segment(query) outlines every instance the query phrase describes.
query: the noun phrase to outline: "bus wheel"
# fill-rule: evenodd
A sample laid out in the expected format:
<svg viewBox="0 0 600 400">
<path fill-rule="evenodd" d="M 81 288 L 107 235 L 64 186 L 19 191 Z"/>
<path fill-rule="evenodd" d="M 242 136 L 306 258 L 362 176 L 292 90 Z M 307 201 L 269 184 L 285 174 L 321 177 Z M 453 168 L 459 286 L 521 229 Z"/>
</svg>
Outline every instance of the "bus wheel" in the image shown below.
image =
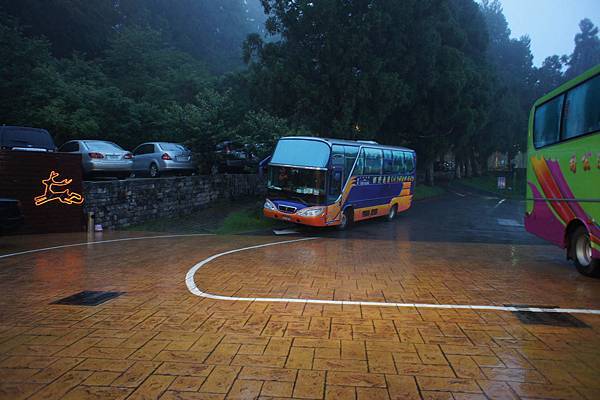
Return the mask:
<svg viewBox="0 0 600 400">
<path fill-rule="evenodd" d="M 391 221 L 394 220 L 397 214 L 397 206 L 395 203 L 390 209 L 389 213 L 387 215 L 387 221 Z"/>
<path fill-rule="evenodd" d="M 600 260 L 592 258 L 592 249 L 588 231 L 583 227 L 578 227 L 571 236 L 570 246 L 571 254 L 577 269 L 583 275 L 591 277 L 600 277 Z"/>
<path fill-rule="evenodd" d="M 343 212 L 343 213 L 341 217 L 341 223 L 337 226 L 338 230 L 343 230 L 347 229 L 350 224 L 351 226 L 351 224 L 353 220 L 352 214 L 352 210 L 348 209 Z"/>
</svg>

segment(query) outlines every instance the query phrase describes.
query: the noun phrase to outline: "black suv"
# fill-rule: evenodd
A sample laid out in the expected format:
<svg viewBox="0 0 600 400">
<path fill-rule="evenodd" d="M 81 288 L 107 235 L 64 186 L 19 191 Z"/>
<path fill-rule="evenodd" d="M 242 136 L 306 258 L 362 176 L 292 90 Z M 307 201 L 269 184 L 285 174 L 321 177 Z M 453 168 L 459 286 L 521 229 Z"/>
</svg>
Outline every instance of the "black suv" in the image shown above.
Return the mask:
<svg viewBox="0 0 600 400">
<path fill-rule="evenodd" d="M 10 126 L 0 126 L 0 150 L 7 150 L 34 151 L 48 152 L 52 152 L 56 151 L 56 146 L 51 136 L 47 130 L 37 128 Z"/>
<path fill-rule="evenodd" d="M 228 173 L 232 173 L 255 172 L 257 168 L 259 160 L 252 152 L 249 145 L 242 145 L 233 141 L 227 141 L 217 144 L 215 154 L 216 163 L 213 169 L 213 172 Z"/>
</svg>

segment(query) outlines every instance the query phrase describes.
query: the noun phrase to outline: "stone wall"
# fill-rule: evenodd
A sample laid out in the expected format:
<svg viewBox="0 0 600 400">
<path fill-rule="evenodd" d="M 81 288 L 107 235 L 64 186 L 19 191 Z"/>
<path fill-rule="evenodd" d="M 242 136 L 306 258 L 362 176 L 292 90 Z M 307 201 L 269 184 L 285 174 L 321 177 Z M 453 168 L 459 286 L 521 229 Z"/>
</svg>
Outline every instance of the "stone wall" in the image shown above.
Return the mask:
<svg viewBox="0 0 600 400">
<path fill-rule="evenodd" d="M 189 214 L 207 207 L 214 201 L 264 195 L 266 186 L 262 178 L 256 175 L 247 174 L 229 175 L 170 177 L 152 179 L 134 179 L 94 182 L 88 181 L 84 182 L 84 195 L 85 199 L 84 208 L 85 215 L 90 212 L 95 213 L 95 224 L 102 224 L 104 229 L 113 229 L 125 227 L 156 218 L 178 216 Z"/>
</svg>

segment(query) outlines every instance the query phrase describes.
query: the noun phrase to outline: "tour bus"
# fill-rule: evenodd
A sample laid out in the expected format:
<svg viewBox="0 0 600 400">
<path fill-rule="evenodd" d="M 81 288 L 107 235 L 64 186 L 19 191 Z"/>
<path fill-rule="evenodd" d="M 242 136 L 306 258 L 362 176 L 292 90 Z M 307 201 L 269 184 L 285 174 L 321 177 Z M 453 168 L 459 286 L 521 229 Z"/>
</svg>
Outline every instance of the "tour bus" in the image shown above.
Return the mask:
<svg viewBox="0 0 600 400">
<path fill-rule="evenodd" d="M 265 202 L 263 212 L 266 217 L 301 224 L 320 227 L 333 226 L 343 229 L 355 221 L 384 216 L 390 221 L 400 212 L 407 210 L 411 205 L 415 182 L 416 157 L 414 151 L 406 148 L 379 145 L 375 142 L 351 141 L 310 137 L 284 137 L 279 140 L 269 164 L 268 179 L 268 196 Z"/>
<path fill-rule="evenodd" d="M 567 258 L 573 260 L 578 271 L 587 276 L 600 276 L 600 64 L 580 76 L 566 83 L 535 102 L 530 115 L 528 139 L 527 204 L 524 227 L 530 232 L 565 249 Z"/>
</svg>

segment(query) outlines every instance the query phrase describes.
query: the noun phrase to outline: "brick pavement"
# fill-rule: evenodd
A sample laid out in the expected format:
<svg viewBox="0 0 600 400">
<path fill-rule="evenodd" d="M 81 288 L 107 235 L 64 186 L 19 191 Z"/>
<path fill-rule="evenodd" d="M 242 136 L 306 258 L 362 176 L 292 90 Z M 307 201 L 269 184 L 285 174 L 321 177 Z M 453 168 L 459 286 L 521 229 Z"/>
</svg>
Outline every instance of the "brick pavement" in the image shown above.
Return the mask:
<svg viewBox="0 0 600 400">
<path fill-rule="evenodd" d="M 0 399 L 121 399 L 251 399 L 255 398 L 338 399 L 600 399 L 600 316 L 577 315 L 589 328 L 522 324 L 511 312 L 279 303 L 227 302 L 192 296 L 184 285 L 185 273 L 195 262 L 221 251 L 272 241 L 272 237 L 218 236 L 123 242 L 69 248 L 0 259 Z M 454 304 L 533 304 L 600 309 L 600 281 L 579 276 L 562 260 L 560 251 L 548 246 L 532 246 L 324 239 L 238 253 L 217 259 L 196 274 L 196 284 L 204 290 L 223 295 L 337 299 Z M 95 307 L 53 305 L 48 303 L 83 290 L 122 290 L 127 294 Z M 0 246 L 0 254 L 52 244 L 80 241 L 76 234 L 51 237 L 7 238 Z"/>
</svg>

